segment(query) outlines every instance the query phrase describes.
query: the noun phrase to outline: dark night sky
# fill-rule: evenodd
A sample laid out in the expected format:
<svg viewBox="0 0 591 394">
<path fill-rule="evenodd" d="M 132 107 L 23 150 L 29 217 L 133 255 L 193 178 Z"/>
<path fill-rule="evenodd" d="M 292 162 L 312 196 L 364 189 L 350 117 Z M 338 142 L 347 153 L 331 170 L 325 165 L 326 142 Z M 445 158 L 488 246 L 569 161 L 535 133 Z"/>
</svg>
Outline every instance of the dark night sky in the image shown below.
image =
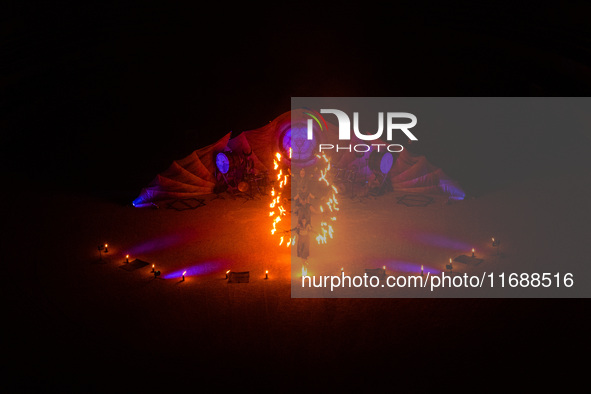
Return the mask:
<svg viewBox="0 0 591 394">
<path fill-rule="evenodd" d="M 56 2 L 16 2 L 1 12 L 2 23 L 0 93 L 3 164 L 13 182 L 59 189 L 78 189 L 92 192 L 114 190 L 135 194 L 170 163 L 232 131 L 237 132 L 257 128 L 289 109 L 291 96 L 588 96 L 591 89 L 591 37 L 587 20 L 591 7 L 581 2 L 555 9 L 556 3 L 535 2 L 535 7 L 490 5 L 461 2 L 428 9 L 405 1 L 364 6 L 336 2 L 329 6 L 296 3 L 259 6 L 252 3 L 229 7 L 227 2 L 208 9 L 196 2 L 190 5 L 153 5 L 143 2 L 108 5 Z M 467 181 L 450 163 L 438 161 L 436 152 L 424 153 L 461 181 Z M 482 167 L 495 157 L 493 145 L 479 153 Z"/>
</svg>

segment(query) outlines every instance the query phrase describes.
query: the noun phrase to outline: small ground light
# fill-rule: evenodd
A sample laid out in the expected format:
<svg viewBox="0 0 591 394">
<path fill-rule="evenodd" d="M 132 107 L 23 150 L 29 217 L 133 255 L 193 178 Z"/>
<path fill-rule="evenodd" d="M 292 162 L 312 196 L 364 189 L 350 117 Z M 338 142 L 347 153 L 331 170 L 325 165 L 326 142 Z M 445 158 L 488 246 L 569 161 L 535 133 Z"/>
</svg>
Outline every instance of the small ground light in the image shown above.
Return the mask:
<svg viewBox="0 0 591 394">
<path fill-rule="evenodd" d="M 497 248 L 497 256 L 499 253 L 500 240 L 497 239 L 496 241 L 494 237 L 492 237 L 492 246 Z"/>
<path fill-rule="evenodd" d="M 227 270 L 225 274 L 225 279 L 228 279 L 229 277 L 230 270 Z"/>
<path fill-rule="evenodd" d="M 450 270 L 451 273 L 453 270 L 452 261 L 451 257 L 449 260 L 449 264 L 446 265 L 446 269 Z"/>
<path fill-rule="evenodd" d="M 422 277 L 424 273 L 423 269 L 423 265 L 421 265 L 421 275 Z"/>
<path fill-rule="evenodd" d="M 150 272 L 154 273 L 155 271 L 155 264 L 153 264 L 152 267 L 152 271 Z"/>
<path fill-rule="evenodd" d="M 105 244 L 104 247 L 104 252 L 107 253 L 108 253 L 108 244 Z"/>
<path fill-rule="evenodd" d="M 344 269 L 345 268 L 341 267 L 341 274 L 344 274 Z"/>
<path fill-rule="evenodd" d="M 186 271 L 184 271 L 182 275 L 182 281 L 185 281 L 185 277 Z"/>
<path fill-rule="evenodd" d="M 472 248 L 472 257 L 475 257 L 475 250 L 476 249 Z"/>
<path fill-rule="evenodd" d="M 266 270 L 265 273 L 265 279 L 268 279 L 268 270 Z"/>
<path fill-rule="evenodd" d="M 129 263 L 129 255 L 126 255 L 126 263 Z"/>
</svg>

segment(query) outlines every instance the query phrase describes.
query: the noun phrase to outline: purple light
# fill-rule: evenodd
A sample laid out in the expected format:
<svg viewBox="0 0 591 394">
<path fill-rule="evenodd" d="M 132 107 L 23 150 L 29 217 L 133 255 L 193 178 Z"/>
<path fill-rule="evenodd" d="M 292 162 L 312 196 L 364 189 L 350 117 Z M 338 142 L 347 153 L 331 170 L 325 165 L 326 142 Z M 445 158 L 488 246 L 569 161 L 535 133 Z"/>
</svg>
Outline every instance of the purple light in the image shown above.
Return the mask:
<svg viewBox="0 0 591 394">
<path fill-rule="evenodd" d="M 380 169 L 383 174 L 387 174 L 390 170 L 393 164 L 393 156 L 390 152 L 386 152 L 382 158 L 380 164 Z"/>
<path fill-rule="evenodd" d="M 182 277 L 186 270 L 185 277 L 201 275 L 210 273 L 216 271 L 220 268 L 220 262 L 201 262 L 188 267 L 177 270 L 163 275 L 163 279 L 177 279 Z"/>
<path fill-rule="evenodd" d="M 446 249 L 457 251 L 471 250 L 472 245 L 462 241 L 449 238 L 438 234 L 428 233 L 405 233 L 403 237 L 417 243 L 421 243 L 441 248 Z"/>
<path fill-rule="evenodd" d="M 195 238 L 197 234 L 189 232 L 184 232 L 177 234 L 172 234 L 164 235 L 160 237 L 144 242 L 138 245 L 132 247 L 128 249 L 130 255 L 134 255 L 136 256 L 148 253 L 164 250 L 173 247 L 178 246 L 191 240 Z"/>
<path fill-rule="evenodd" d="M 282 142 L 283 149 L 286 153 L 287 152 L 290 150 L 288 149 L 292 147 L 291 138 L 291 129 L 290 129 L 284 134 Z"/>
<path fill-rule="evenodd" d="M 423 266 L 423 270 L 424 274 L 428 273 L 437 275 L 442 272 L 439 270 L 424 264 L 413 262 L 395 260 L 389 261 L 381 265 L 385 265 L 387 270 L 399 272 L 410 273 L 421 273 L 421 265 Z"/>
<path fill-rule="evenodd" d="M 292 149 L 292 160 L 301 161 L 305 161 L 311 159 L 314 153 L 314 149 L 316 145 L 316 137 L 314 134 L 312 140 L 307 140 L 307 126 L 301 125 L 293 125 L 291 129 L 286 132 L 283 138 L 282 144 L 285 151 L 289 151 L 290 146 Z"/>
</svg>

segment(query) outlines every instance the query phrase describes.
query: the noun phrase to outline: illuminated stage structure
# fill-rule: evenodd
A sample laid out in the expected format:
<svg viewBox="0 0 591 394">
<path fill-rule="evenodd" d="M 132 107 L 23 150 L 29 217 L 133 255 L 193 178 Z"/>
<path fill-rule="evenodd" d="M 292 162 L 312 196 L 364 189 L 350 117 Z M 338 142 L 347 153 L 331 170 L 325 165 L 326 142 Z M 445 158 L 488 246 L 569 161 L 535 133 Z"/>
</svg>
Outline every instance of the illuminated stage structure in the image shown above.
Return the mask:
<svg viewBox="0 0 591 394">
<path fill-rule="evenodd" d="M 213 144 L 196 150 L 186 157 L 173 162 L 168 169 L 157 175 L 132 203 L 136 207 L 151 207 L 163 201 L 180 200 L 226 191 L 233 192 L 252 192 L 255 187 L 260 194 L 268 194 L 274 181 L 277 185 L 282 180 L 276 180 L 275 166 L 277 154 L 281 154 L 280 165 L 285 169 L 313 168 L 319 174 L 322 170 L 318 163 L 330 163 L 330 176 L 326 174 L 326 180 L 339 191 L 341 196 L 356 196 L 370 193 L 372 179 L 377 189 L 373 191 L 377 194 L 386 192 L 389 187 L 398 192 L 443 195 L 452 200 L 462 200 L 465 194 L 459 184 L 422 156 L 413 154 L 406 149 L 393 153 L 369 145 L 364 153 L 345 149 L 318 152 L 320 144 L 339 145 L 337 126 L 323 119 L 319 113 L 304 108 L 287 112 L 260 128 L 242 132 L 234 137 L 229 133 Z M 308 141 L 306 125 L 308 119 L 313 119 L 313 138 Z M 362 145 L 364 141 L 356 140 L 357 136 L 352 136 L 351 144 Z"/>
</svg>

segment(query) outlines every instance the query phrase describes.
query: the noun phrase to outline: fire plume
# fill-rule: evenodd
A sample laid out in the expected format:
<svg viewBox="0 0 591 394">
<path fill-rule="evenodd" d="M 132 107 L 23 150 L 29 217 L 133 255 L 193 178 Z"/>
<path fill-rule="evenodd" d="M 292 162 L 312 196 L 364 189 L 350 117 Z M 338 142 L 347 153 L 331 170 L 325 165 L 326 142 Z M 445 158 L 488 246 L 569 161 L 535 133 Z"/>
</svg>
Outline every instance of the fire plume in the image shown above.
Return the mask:
<svg viewBox="0 0 591 394">
<path fill-rule="evenodd" d="M 281 217 L 286 215 L 286 210 L 283 205 L 282 196 L 284 190 L 288 184 L 289 175 L 283 173 L 283 169 L 280 168 L 281 160 L 281 155 L 278 151 L 275 156 L 273 169 L 277 172 L 275 176 L 277 181 L 279 181 L 278 185 L 272 187 L 271 192 L 272 199 L 269 207 L 272 209 L 269 213 L 269 217 L 272 218 L 272 225 L 271 234 L 274 235 L 277 231 L 277 224 L 282 220 Z M 284 236 L 280 236 L 279 246 L 284 245 Z M 285 243 L 288 248 L 291 243 L 291 238 L 289 242 Z M 291 158 L 291 148 L 288 156 Z"/>
</svg>

